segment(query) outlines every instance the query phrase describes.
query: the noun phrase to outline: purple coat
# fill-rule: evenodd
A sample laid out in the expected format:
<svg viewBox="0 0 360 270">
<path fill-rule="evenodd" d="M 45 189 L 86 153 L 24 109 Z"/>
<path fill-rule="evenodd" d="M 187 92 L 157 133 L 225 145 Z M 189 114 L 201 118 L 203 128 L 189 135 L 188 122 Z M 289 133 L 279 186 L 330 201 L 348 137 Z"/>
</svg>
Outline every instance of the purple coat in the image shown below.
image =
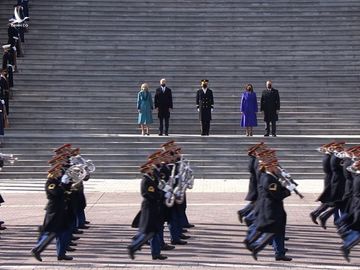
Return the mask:
<svg viewBox="0 0 360 270">
<path fill-rule="evenodd" d="M 257 121 L 256 112 L 258 112 L 257 99 L 256 94 L 255 92 L 251 92 L 245 91 L 242 95 L 241 99 L 240 110 L 242 112 L 241 123 L 241 127 L 250 127 L 257 126 Z"/>
</svg>

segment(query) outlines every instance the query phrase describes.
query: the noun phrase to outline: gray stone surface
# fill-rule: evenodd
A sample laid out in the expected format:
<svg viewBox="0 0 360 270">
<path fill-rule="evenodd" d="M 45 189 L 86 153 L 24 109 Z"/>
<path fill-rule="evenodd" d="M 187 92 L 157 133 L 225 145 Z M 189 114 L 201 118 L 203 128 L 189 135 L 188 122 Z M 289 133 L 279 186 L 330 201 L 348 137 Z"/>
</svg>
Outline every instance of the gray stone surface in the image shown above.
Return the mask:
<svg viewBox="0 0 360 270">
<path fill-rule="evenodd" d="M 21 194 L 8 193 L 2 194 L 7 202 L 0 207 L 0 218 L 6 221 L 7 230 L 1 232 L 0 269 L 110 269 L 115 268 L 148 269 L 300 269 L 357 269 L 360 262 L 359 248 L 355 247 L 351 254 L 351 263 L 345 262 L 339 250 L 341 242 L 330 220 L 328 229 L 324 230 L 310 221 L 308 213 L 318 205 L 314 201 L 318 194 L 305 193 L 305 199 L 301 200 L 294 196 L 287 198 L 285 207 L 288 214 L 287 236 L 291 239 L 285 244 L 289 250 L 288 255 L 295 259 L 288 263 L 274 261 L 273 251 L 270 246 L 260 253 L 258 261 L 254 261 L 242 243 L 246 230 L 245 225 L 241 225 L 237 219 L 236 211 L 244 205 L 244 193 L 188 193 L 188 214 L 190 221 L 197 226 L 188 232 L 191 237 L 188 245 L 179 247 L 174 250 L 162 253 L 170 256 L 168 260 L 161 262 L 151 260 L 149 248 L 145 247 L 136 255 L 136 259 L 132 261 L 127 257 L 126 248 L 135 232 L 129 225 L 140 207 L 141 199 L 139 193 L 102 193 L 96 192 L 87 194 L 88 204 L 86 212 L 87 217 L 91 222 L 91 227 L 78 242 L 77 251 L 71 254 L 75 259 L 71 262 L 57 262 L 55 255 L 55 245 L 51 244 L 43 254 L 43 262 L 39 263 L 29 255 L 29 251 L 36 242 L 37 234 L 37 226 L 42 223 L 44 211 L 45 199 L 45 193 Z M 169 235 L 166 228 L 165 238 L 168 242 Z"/>
</svg>

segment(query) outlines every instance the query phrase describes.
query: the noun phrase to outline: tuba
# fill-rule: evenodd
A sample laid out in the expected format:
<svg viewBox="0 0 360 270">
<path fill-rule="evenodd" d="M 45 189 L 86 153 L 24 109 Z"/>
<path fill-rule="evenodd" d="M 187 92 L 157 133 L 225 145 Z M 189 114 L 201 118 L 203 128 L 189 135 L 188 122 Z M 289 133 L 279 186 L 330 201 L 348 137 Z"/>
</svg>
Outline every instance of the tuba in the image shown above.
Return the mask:
<svg viewBox="0 0 360 270">
<path fill-rule="evenodd" d="M 65 174 L 72 179 L 74 183 L 77 183 L 83 181 L 86 176 L 87 176 L 87 172 L 84 166 L 82 165 L 71 165 L 65 172 Z"/>
<path fill-rule="evenodd" d="M 86 160 L 80 155 L 76 155 L 78 156 L 72 157 L 70 159 L 70 163 L 73 164 L 79 165 L 83 165 L 88 173 L 90 173 L 95 172 L 96 168 L 94 164 L 91 160 Z"/>
<path fill-rule="evenodd" d="M 15 158 L 13 154 L 6 154 L 0 153 L 0 171 L 1 171 L 4 165 L 4 161 L 7 161 L 11 164 L 9 165 L 13 165 L 18 159 L 16 156 Z"/>
<path fill-rule="evenodd" d="M 188 189 L 192 189 L 193 187 L 194 181 L 194 177 L 192 174 L 192 169 L 190 168 L 189 161 L 188 161 L 182 157 L 184 156 L 182 156 L 180 162 L 179 160 L 180 167 L 178 177 L 179 182 L 177 192 L 174 192 L 176 197 L 176 202 L 177 204 L 181 204 L 184 202 L 186 190 Z"/>
</svg>

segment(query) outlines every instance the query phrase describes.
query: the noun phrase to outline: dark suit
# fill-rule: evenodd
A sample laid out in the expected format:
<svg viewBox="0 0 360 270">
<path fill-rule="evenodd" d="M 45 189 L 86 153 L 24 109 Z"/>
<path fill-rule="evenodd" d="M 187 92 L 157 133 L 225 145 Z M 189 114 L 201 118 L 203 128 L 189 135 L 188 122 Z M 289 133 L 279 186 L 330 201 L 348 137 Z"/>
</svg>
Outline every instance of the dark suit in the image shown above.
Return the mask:
<svg viewBox="0 0 360 270">
<path fill-rule="evenodd" d="M 261 106 L 260 111 L 264 111 L 264 120 L 266 123 L 266 134 L 270 134 L 270 123 L 271 121 L 272 128 L 271 132 L 272 134 L 276 134 L 276 121 L 278 121 L 278 115 L 276 111 L 281 109 L 280 108 L 280 98 L 278 90 L 277 90 L 273 88 L 270 90 L 264 90 L 262 93 L 261 102 Z"/>
<path fill-rule="evenodd" d="M 197 107 L 199 110 L 199 119 L 201 123 L 201 135 L 209 135 L 210 127 L 210 121 L 212 120 L 211 113 L 212 108 L 213 110 L 214 101 L 213 97 L 213 93 L 211 89 L 207 89 L 206 93 L 204 93 L 203 89 L 199 89 L 197 92 L 196 99 L 196 103 Z"/>
<path fill-rule="evenodd" d="M 158 116 L 160 124 L 159 129 L 159 133 L 163 135 L 163 123 L 165 120 L 165 133 L 167 136 L 169 125 L 170 111 L 173 107 L 172 94 L 171 89 L 167 87 L 165 87 L 165 91 L 163 91 L 161 87 L 160 87 L 156 89 L 156 91 L 154 99 L 155 108 L 158 108 Z"/>
</svg>

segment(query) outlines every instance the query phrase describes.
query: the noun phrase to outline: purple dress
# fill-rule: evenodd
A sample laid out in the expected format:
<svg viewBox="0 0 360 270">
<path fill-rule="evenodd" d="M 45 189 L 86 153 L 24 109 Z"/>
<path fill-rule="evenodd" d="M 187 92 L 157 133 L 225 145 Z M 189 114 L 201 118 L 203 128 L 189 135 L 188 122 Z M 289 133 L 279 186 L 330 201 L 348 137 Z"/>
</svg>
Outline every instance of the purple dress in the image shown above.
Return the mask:
<svg viewBox="0 0 360 270">
<path fill-rule="evenodd" d="M 255 92 L 251 92 L 245 91 L 242 95 L 241 99 L 240 110 L 242 113 L 241 123 L 241 127 L 252 127 L 257 126 L 257 123 L 256 112 L 258 112 L 257 99 L 256 94 Z"/>
</svg>

